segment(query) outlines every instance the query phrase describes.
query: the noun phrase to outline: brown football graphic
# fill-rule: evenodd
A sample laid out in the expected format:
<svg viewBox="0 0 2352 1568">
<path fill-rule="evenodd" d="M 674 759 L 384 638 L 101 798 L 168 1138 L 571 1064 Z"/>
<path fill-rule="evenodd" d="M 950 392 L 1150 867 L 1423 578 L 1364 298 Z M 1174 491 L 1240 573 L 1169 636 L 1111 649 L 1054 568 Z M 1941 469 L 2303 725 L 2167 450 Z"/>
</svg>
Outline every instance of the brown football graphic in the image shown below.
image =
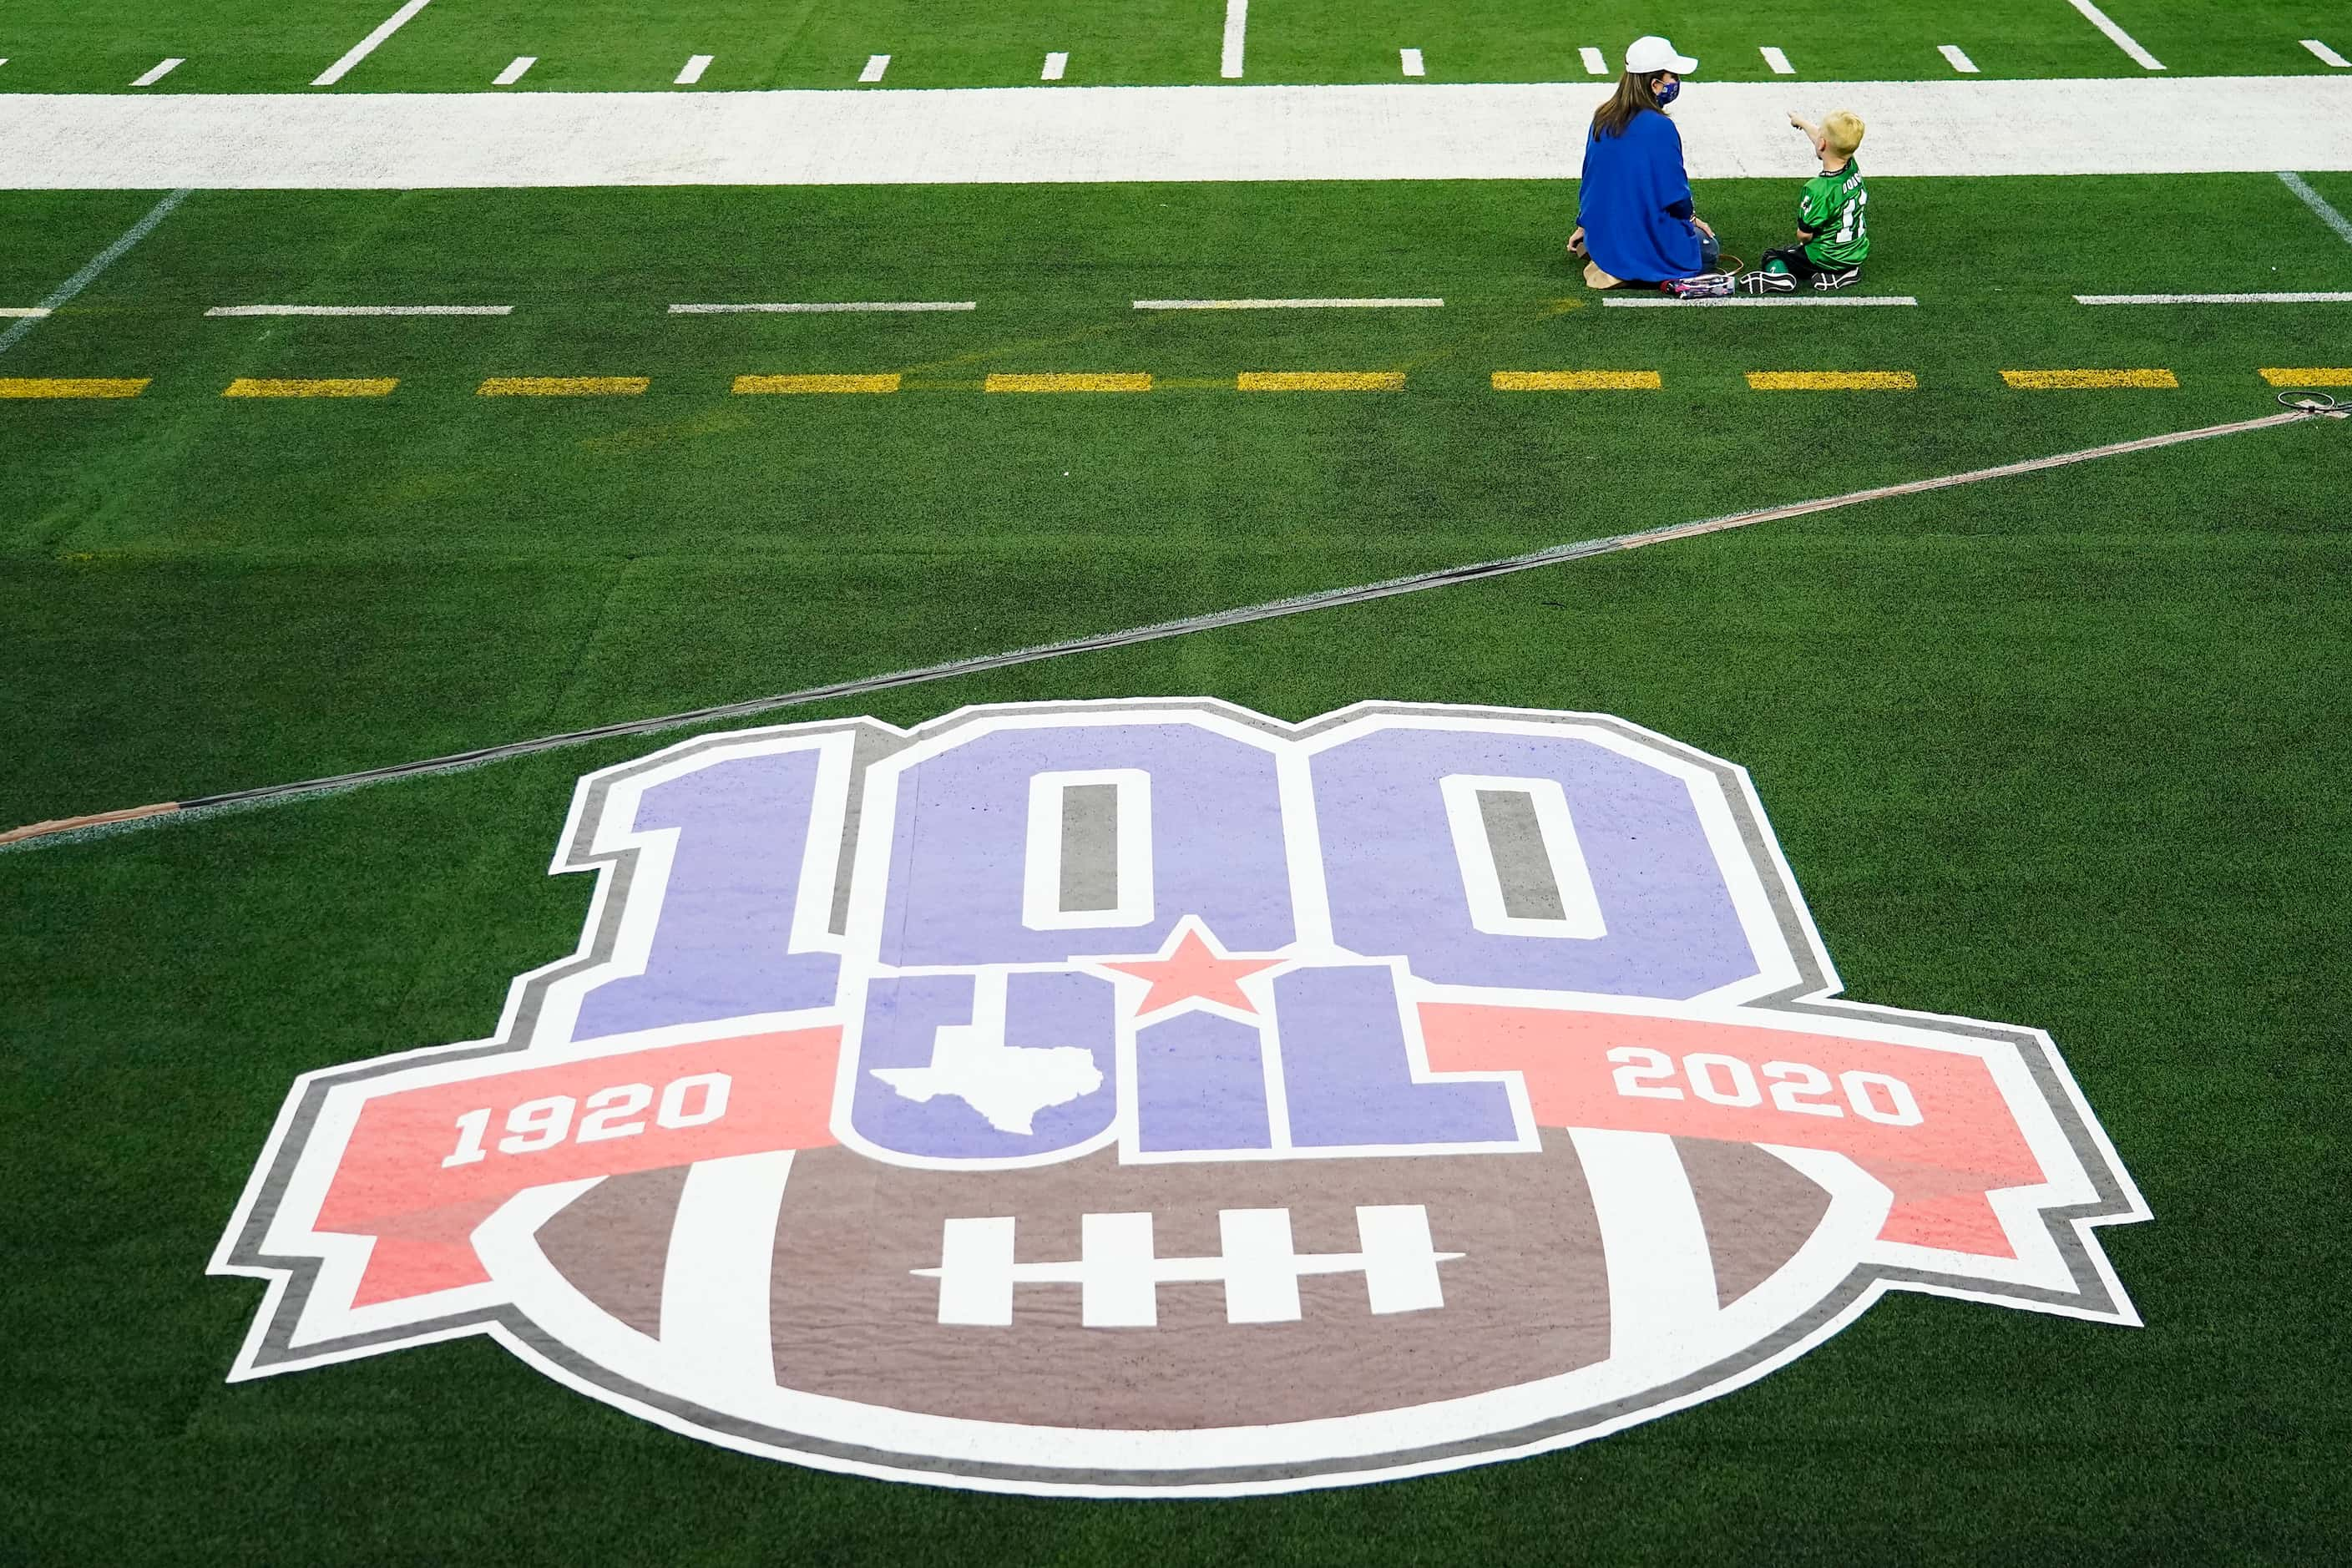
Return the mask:
<svg viewBox="0 0 2352 1568">
<path fill-rule="evenodd" d="M 808 1393 L 970 1419 L 1133 1429 L 1258 1425 L 1362 1413 L 1475 1394 L 1587 1366 L 1611 1353 L 1609 1269 L 1587 1176 L 1567 1133 L 1549 1131 L 1540 1153 L 1123 1165 L 1109 1152 L 1028 1171 L 933 1172 L 885 1164 L 837 1147 L 796 1157 L 774 1236 L 769 1311 L 778 1384 Z M 1152 1327 L 1086 1327 L 1079 1283 L 1016 1282 L 1007 1326 L 940 1323 L 942 1235 L 953 1220 L 1010 1215 L 1019 1264 L 1051 1265 L 1082 1258 L 1084 1215 L 1148 1214 L 1159 1258 L 1220 1259 L 1222 1212 L 1286 1210 L 1297 1252 L 1306 1258 L 1360 1253 L 1359 1206 L 1424 1210 L 1442 1283 L 1443 1305 L 1375 1313 L 1361 1269 L 1302 1275 L 1296 1321 L 1230 1322 L 1226 1285 L 1214 1279 L 1158 1283 Z M 540 1250 L 574 1289 L 629 1328 L 660 1338 L 671 1233 L 688 1171 L 673 1168 L 606 1178 L 538 1228 Z M 1727 1306 L 1770 1276 L 1816 1231 L 1832 1195 L 1780 1158 L 1753 1145 L 1680 1137 L 1672 1141 L 1703 1221 L 1719 1305 Z M 984 1382 L 959 1373 L 978 1354 L 992 1363 Z"/>
</svg>

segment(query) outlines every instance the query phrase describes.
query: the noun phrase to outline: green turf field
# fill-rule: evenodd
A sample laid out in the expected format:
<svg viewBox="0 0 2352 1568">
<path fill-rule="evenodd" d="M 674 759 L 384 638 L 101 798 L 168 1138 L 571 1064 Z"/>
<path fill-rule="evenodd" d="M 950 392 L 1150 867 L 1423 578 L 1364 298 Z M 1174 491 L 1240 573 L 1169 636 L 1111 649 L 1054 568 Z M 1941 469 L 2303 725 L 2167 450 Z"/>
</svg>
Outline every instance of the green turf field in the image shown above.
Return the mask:
<svg viewBox="0 0 2352 1568">
<path fill-rule="evenodd" d="M 1884 182 L 1870 292 L 1916 298 L 1916 308 L 1682 310 L 1602 308 L 1558 258 L 1563 195 L 1543 185 L 1479 184 L 197 195 L 4 362 L 16 379 L 152 378 L 137 398 L 0 402 L 24 458 L 0 473 L 10 570 L 26 583 L 4 712 L 25 741 L 0 775 L 0 816 L 13 823 L 331 773 L 577 725 L 653 714 L 1594 535 L 2245 416 L 2270 405 L 2263 369 L 2321 364 L 2346 305 L 2082 307 L 2074 292 L 2343 289 L 2352 253 L 2274 180 Z M 146 198 L 8 196 L 64 255 L 94 252 Z M 1444 309 L 1265 312 L 1139 312 L 1138 298 L 1442 297 Z M 777 300 L 971 301 L 971 312 L 670 316 L 669 304 Z M 1735 247 L 1781 239 L 1787 190 L 1760 181 L 1710 189 L 1706 206 Z M 257 304 L 511 304 L 505 317 L 208 318 L 209 308 Z M 1656 371 L 1659 392 L 1497 393 L 1496 371 Z M 888 396 L 739 396 L 739 374 L 901 374 Z M 1395 393 L 1240 393 L 1236 376 L 1256 371 L 1402 372 Z M 2167 369 L 2178 388 L 2020 392 L 2002 370 Z M 987 394 L 990 374 L 1149 374 L 1145 395 Z M 1911 372 L 1911 393 L 1753 392 L 1748 372 Z M 237 378 L 397 380 L 380 399 L 224 398 Z M 481 398 L 488 377 L 645 377 L 636 396 Z M 1985 265 L 1958 272 L 1927 264 L 1914 236 L 1982 233 Z M 2274 468 L 2258 440 L 2198 464 Z M 2268 250 L 2231 254 L 2242 220 L 2277 237 Z M 1796 456 L 1760 469 L 1745 457 L 1760 439 Z M 1638 475 L 1612 454 L 1661 453 Z"/>
<path fill-rule="evenodd" d="M 871 55 L 889 55 L 888 87 L 1015 86 L 1037 82 L 1047 52 L 1067 53 L 1066 85 L 1192 83 L 1220 80 L 1224 7 L 1216 0 L 1150 0 L 1141 5 L 928 5 L 895 0 L 856 5 L 707 0 L 655 8 L 607 0 L 555 10 L 521 0 L 436 0 L 334 86 L 348 92 L 484 90 L 518 57 L 536 61 L 512 89 L 646 90 L 669 86 L 691 56 L 711 55 L 700 89 L 854 86 Z M 399 8 L 398 0 L 322 0 L 292 15 L 259 0 L 10 0 L 0 15 L 0 92 L 122 91 L 165 58 L 186 62 L 144 91 L 299 91 Z M 1951 77 L 1938 46 L 1958 47 L 1981 74 L 1995 77 L 2133 76 L 2147 68 L 2060 0 L 1986 0 L 1960 16 L 1814 0 L 1763 9 L 1717 8 L 1665 18 L 1679 47 L 1700 58 L 1706 79 L 1773 79 L 1761 48 L 1780 48 L 1799 79 L 1874 80 Z M 1368 5 L 1310 1 L 1260 5 L 1248 23 L 1244 79 L 1258 83 L 1398 80 L 1401 48 L 1421 49 L 1431 81 L 1587 80 L 1579 48 L 1601 46 L 1612 65 L 1624 40 L 1662 23 L 1654 9 L 1620 0 L 1570 10 L 1520 0 L 1454 7 L 1396 0 Z M 2183 74 L 2285 74 L 2331 69 L 2300 44 L 2311 37 L 2352 49 L 2352 28 L 2329 0 L 2116 0 L 2104 11 L 2168 69 Z"/>
<path fill-rule="evenodd" d="M 492 1031 L 510 977 L 572 951 L 592 889 L 545 872 L 576 779 L 691 731 L 0 851 L 0 1364 L 5 1559 L 31 1563 L 1486 1562 L 1519 1551 L 1580 1562 L 2323 1563 L 2351 1531 L 2352 1354 L 2341 977 L 2352 969 L 2351 422 L 2313 421 L 1404 597 L 780 712 L 918 722 L 973 702 L 1199 693 L 1297 721 L 1372 697 L 1615 713 L 1749 768 L 1853 998 L 2049 1029 L 2156 1217 L 2102 1234 L 2143 1330 L 1901 1294 L 1755 1386 L 1565 1452 L 1426 1479 L 1247 1501 L 1100 1503 L 981 1496 L 820 1474 L 684 1439 L 562 1388 L 480 1339 L 236 1385 L 224 1381 L 262 1291 L 204 1270 L 297 1074 Z M 2273 413 L 2284 370 L 2352 372 L 2352 303 L 2084 306 L 2074 295 L 2352 290 L 2352 246 L 2272 175 L 1874 181 L 1866 295 L 1915 299 L 1891 308 L 1632 309 L 1603 305 L 1560 258 L 1574 188 L 1507 182 L 361 193 L 200 191 L 0 358 L 0 825 L 191 798 L 719 703 L 1674 522 Z M 475 91 L 517 55 L 541 60 L 514 89 L 667 89 L 689 53 L 715 56 L 701 88 L 850 87 L 869 54 L 891 54 L 887 88 L 1026 84 L 1061 49 L 1073 84 L 1215 82 L 1222 6 L 546 6 L 436 0 L 335 90 Z M 112 92 L 173 55 L 158 91 L 299 91 L 396 4 L 0 0 L 0 92 Z M 1760 46 L 1785 47 L 1802 79 L 1949 77 L 1936 46 L 1959 44 L 1988 76 L 2135 75 L 2142 68 L 2060 0 L 1993 0 L 1959 16 L 1803 1 L 1769 15 L 1717 8 L 1669 28 L 1712 78 L 1769 79 Z M 1412 46 L 1435 80 L 1583 80 L 1576 52 L 1657 25 L 1617 0 L 1598 7 L 1257 6 L 1248 81 L 1390 81 Z M 2352 48 L 2341 7 L 2314 0 L 2115 0 L 2104 9 L 2178 74 L 2326 71 L 2303 37 Z M 0 310 L 31 309 L 156 205 L 163 192 L 0 192 Z M 1705 183 L 1697 205 L 1740 256 L 1787 240 L 1795 179 Z M 1138 299 L 1442 298 L 1441 309 L 1146 312 Z M 670 314 L 676 303 L 969 301 L 920 313 Z M 1504 392 L 1497 372 L 1656 372 L 1654 390 Z M 252 305 L 512 307 L 499 316 L 207 316 Z M 1148 375 L 1139 394 L 991 392 L 991 376 Z M 739 376 L 896 377 L 888 393 L 762 396 Z M 1892 391 L 1759 391 L 1754 373 L 1907 374 Z M 1243 391 L 1262 372 L 1400 376 L 1386 391 Z M 373 381 L 372 396 L 227 397 L 237 381 Z M 2032 391 L 2002 374 L 2151 371 L 2158 384 Z M 601 396 L 482 396 L 493 378 L 615 378 Z M 2352 210 L 2352 175 L 2318 174 L 2319 196 Z"/>
<path fill-rule="evenodd" d="M 347 1557 L 756 1561 L 787 1538 L 815 1559 L 1404 1556 L 1573 1539 L 1596 1556 L 1681 1561 L 1738 1541 L 1778 1560 L 1972 1559 L 1998 1540 L 2037 1559 L 2311 1561 L 2343 1525 L 2342 1142 L 2328 975 L 2345 964 L 2344 660 L 2346 433 L 2322 422 L 1466 588 L 839 705 L 906 723 L 971 700 L 1200 691 L 1300 719 L 1369 695 L 1615 711 L 1750 766 L 1855 996 L 2052 1029 L 2159 1216 L 2108 1240 L 2149 1327 L 2136 1332 L 1905 1298 L 1756 1389 L 1567 1455 L 1364 1492 L 1225 1505 L 1077 1506 L 971 1498 L 822 1477 L 705 1449 L 578 1399 L 477 1342 L 236 1388 L 219 1379 L 256 1292 L 200 1270 L 288 1080 L 308 1068 L 484 1032 L 508 977 L 567 946 L 586 889 L 541 874 L 572 778 L 646 742 L 6 856 L 10 1169 L 8 1462 L 31 1500 L 19 1542 L 45 1560 Z M 1588 536 L 2262 412 L 2262 367 L 2308 363 L 2344 307 L 2087 309 L 2072 292 L 2344 286 L 2352 254 L 2273 181 L 1886 182 L 1876 292 L 1914 294 L 1916 309 L 1681 312 L 1598 309 L 1554 260 L 1559 193 L 1519 185 L 278 195 L 202 193 L 7 360 L 12 377 L 152 377 L 137 399 L 5 403 L 7 820 L 184 797 L 731 699 Z M 24 297 L 149 205 L 113 195 L 5 197 L 47 251 L 9 261 Z M 1302 317 L 1137 313 L 1131 299 L 1199 293 L 1442 295 L 1444 310 Z M 967 314 L 668 317 L 667 303 L 783 297 L 973 300 Z M 511 302 L 505 318 L 208 320 L 215 303 Z M 2168 367 L 2177 389 L 2019 393 L 1998 374 L 2013 367 Z M 1497 394 L 1493 370 L 1657 369 L 1655 393 Z M 1909 369 L 1915 393 L 1756 393 L 1747 370 Z M 888 396 L 738 397 L 737 374 L 902 373 Z M 1402 370 L 1392 394 L 1244 395 L 1240 371 Z M 989 395 L 988 374 L 1147 371 L 1144 396 Z M 644 375 L 639 397 L 484 400 L 487 375 Z M 224 399 L 235 377 L 398 377 L 381 400 Z M 1734 241 L 1775 231 L 1787 191 L 1759 182 L 1704 193 Z M 2277 247 L 2231 258 L 2231 199 L 2253 195 Z M 1913 235 L 1984 235 L 1984 268 L 1929 266 Z"/>
</svg>

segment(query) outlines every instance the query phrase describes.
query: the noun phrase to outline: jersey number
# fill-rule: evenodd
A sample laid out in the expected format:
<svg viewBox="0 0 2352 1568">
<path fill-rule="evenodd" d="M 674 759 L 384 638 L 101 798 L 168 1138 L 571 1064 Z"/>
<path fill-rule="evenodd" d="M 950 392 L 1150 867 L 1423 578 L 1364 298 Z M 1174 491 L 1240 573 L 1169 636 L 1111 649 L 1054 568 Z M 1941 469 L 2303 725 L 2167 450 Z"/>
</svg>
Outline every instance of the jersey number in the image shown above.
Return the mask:
<svg viewBox="0 0 2352 1568">
<path fill-rule="evenodd" d="M 1851 244 L 1866 235 L 1866 211 L 1867 191 L 1857 194 L 1844 205 L 1841 216 L 1839 228 L 1834 237 L 1835 243 L 1842 246 Z"/>
</svg>

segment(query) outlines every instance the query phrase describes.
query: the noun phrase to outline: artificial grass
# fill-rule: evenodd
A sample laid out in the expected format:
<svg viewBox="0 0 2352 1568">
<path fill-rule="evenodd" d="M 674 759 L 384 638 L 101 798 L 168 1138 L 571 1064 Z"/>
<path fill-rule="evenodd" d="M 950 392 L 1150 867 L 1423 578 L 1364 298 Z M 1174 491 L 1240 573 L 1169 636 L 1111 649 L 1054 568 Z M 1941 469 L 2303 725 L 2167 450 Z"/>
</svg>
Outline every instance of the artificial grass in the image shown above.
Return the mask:
<svg viewBox="0 0 2352 1568">
<path fill-rule="evenodd" d="M 383 194 L 201 193 L 0 362 L 11 376 L 153 376 L 131 402 L 0 402 L 0 563 L 13 606 L 0 620 L 0 713 L 21 741 L 0 760 L 0 819 L 16 822 L 247 787 L 781 689 L 1583 538 L 2265 412 L 2261 366 L 2308 363 L 2342 306 L 2085 309 L 2073 292 L 2346 287 L 2352 254 L 2281 184 L 2244 179 L 1882 182 L 1885 231 L 1865 287 L 1920 298 L 1917 310 L 1621 310 L 1600 306 L 1557 254 L 1573 187 L 1515 184 Z M 2157 528 L 2203 527 L 2273 464 L 2274 437 L 2200 451 L 2153 514 Z M 668 317 L 668 303 L 779 299 L 974 299 L 968 314 Z M 1133 298 L 1443 296 L 1443 310 L 1150 314 Z M 513 303 L 507 318 L 206 319 L 213 304 Z M 987 395 L 990 371 L 1148 370 L 1162 384 L 1141 397 Z M 903 371 L 911 389 L 883 397 L 733 397 L 738 373 Z M 2179 390 L 2034 395 L 2001 385 L 2001 367 L 2171 367 Z M 1914 369 L 1916 394 L 1751 393 L 1744 374 L 1759 369 Z M 1660 369 L 1662 393 L 1496 394 L 1495 369 Z M 398 376 L 389 398 L 325 402 L 223 399 L 236 376 Z M 1738 181 L 1701 193 L 1735 245 L 1780 237 L 1790 187 Z M 478 399 L 486 375 L 645 374 L 642 398 Z M 1241 395 L 1239 371 L 1404 370 L 1396 394 Z M 2323 496 L 2343 470 L 2344 442 L 2315 441 L 2283 492 Z M 1982 267 L 1940 268 L 1934 236 L 1971 233 Z M 2223 243 L 2242 213 L 2276 241 L 2254 252 Z M 82 215 L 90 253 L 123 208 Z"/>
<path fill-rule="evenodd" d="M 715 56 L 695 90 L 853 87 L 870 54 L 891 55 L 887 88 L 1035 85 L 1046 51 L 1069 54 L 1066 86 L 1219 82 L 1224 7 L 1210 0 L 1153 0 L 1115 6 L 868 0 L 854 7 L 713 0 L 654 7 L 602 0 L 555 9 L 527 0 L 430 5 L 332 89 L 347 91 L 478 91 L 519 55 L 539 62 L 510 90 L 667 90 L 690 54 Z M 1701 63 L 1701 80 L 1777 80 L 1759 47 L 1784 48 L 1801 80 L 1951 79 L 1937 45 L 1958 44 L 1990 77 L 2139 76 L 2143 68 L 2060 0 L 1984 0 L 1959 16 L 1917 3 L 1857 10 L 1836 0 L 1790 0 L 1768 13 L 1720 6 L 1663 18 L 1633 0 L 1607 0 L 1570 11 L 1525 0 L 1465 8 L 1393 1 L 1291 0 L 1256 7 L 1249 20 L 1244 80 L 1256 84 L 1401 81 L 1399 49 L 1421 48 L 1430 81 L 1590 81 L 1578 50 L 1601 47 L 1612 73 L 1631 38 L 1662 27 Z M 167 55 L 187 61 L 147 92 L 298 92 L 396 9 L 396 0 L 331 0 L 293 12 L 256 0 L 205 0 L 164 11 L 130 0 L 12 0 L 0 21 L 0 92 L 118 92 Z M 2303 74 L 2327 70 L 2298 40 L 2341 31 L 2340 12 L 2321 0 L 2116 0 L 2106 11 L 2177 73 Z"/>
<path fill-rule="evenodd" d="M 590 889 L 543 872 L 576 775 L 660 743 L 606 744 L 321 799 L 0 854 L 0 1352 L 13 1552 L 29 1561 L 1341 1561 L 1573 1552 L 1608 1561 L 2315 1561 L 2346 1531 L 2345 1141 L 2336 977 L 2347 966 L 2347 426 L 2316 423 L 1708 538 L 1468 587 L 816 708 L 912 722 L 969 701 L 1204 692 L 1297 720 L 1371 696 L 1615 712 L 1749 766 L 1853 996 L 2049 1027 L 2158 1218 L 2102 1234 L 2144 1331 L 1904 1296 L 1756 1386 L 1565 1454 L 1410 1483 L 1242 1503 L 1097 1504 L 976 1497 L 824 1476 L 680 1439 L 564 1390 L 478 1341 L 231 1387 L 221 1382 L 260 1289 L 201 1272 L 290 1080 L 305 1069 L 488 1032 L 511 975 L 572 949 Z M 1917 295 L 1918 310 L 1675 312 L 1593 307 L 1557 258 L 1572 187 L 1505 184 L 200 195 L 0 363 L 9 375 L 153 374 L 130 404 L 0 404 L 0 823 L 308 776 L 1852 487 L 2268 411 L 2259 365 L 2308 363 L 2342 337 L 2327 307 L 2088 310 L 2073 292 L 2352 288 L 2352 253 L 2274 181 L 1874 182 L 1873 290 Z M 1406 368 L 1405 392 L 1316 400 L 1176 386 L 1137 397 L 730 398 L 735 373 L 885 369 L 973 383 L 991 370 L 1139 369 L 1181 380 L 1276 368 Z M 1139 296 L 1441 293 L 1444 311 L 1318 318 L 1140 316 Z M 978 299 L 969 317 L 667 318 L 671 301 L 830 297 Z M 490 321 L 206 321 L 210 304 L 461 300 L 517 303 Z M 152 200 L 0 197 L 0 217 L 37 212 L 61 278 Z M 2012 394 L 1995 373 L 2008 365 L 2168 365 L 2177 393 Z M 1913 367 L 1920 392 L 1866 398 L 1748 393 L 1746 369 Z M 645 398 L 527 405 L 471 395 L 485 374 L 646 374 Z M 391 399 L 331 405 L 220 399 L 234 375 L 401 375 Z M 1493 368 L 1658 367 L 1660 394 L 1496 395 Z M 1780 233 L 1793 184 L 1749 181 L 1700 192 L 1737 247 Z"/>
<path fill-rule="evenodd" d="M 562 1389 L 477 1342 L 230 1387 L 219 1381 L 259 1289 L 199 1273 L 288 1082 L 304 1068 L 487 1031 L 510 974 L 570 949 L 588 884 L 543 873 L 575 774 L 646 748 L 613 745 L 0 858 L 12 904 L 39 912 L 0 935 L 16 1052 L 0 1103 L 16 1228 L 5 1259 L 19 1548 L 34 1560 L 764 1561 L 780 1549 L 816 1561 L 1475 1560 L 1568 1542 L 1605 1560 L 1971 1561 L 2315 1561 L 2347 1523 L 2336 1458 L 2352 1425 L 2334 1304 L 2342 1292 L 2343 1068 L 2326 978 L 2346 964 L 2347 817 L 2341 791 L 2347 554 L 2318 500 L 2269 526 L 2149 531 L 2147 505 L 2213 454 L 2179 450 L 2077 476 L 2063 520 L 2006 490 L 1970 490 L 1408 599 L 877 698 L 857 709 L 906 723 L 969 700 L 1204 691 L 1297 719 L 1369 695 L 1605 710 L 1748 764 L 1853 995 L 2049 1026 L 2158 1216 L 2103 1236 L 2148 1326 L 2133 1331 L 1958 1302 L 1893 1297 L 1826 1346 L 1748 1390 L 1562 1455 L 1364 1490 L 1229 1503 L 1091 1504 L 984 1498 L 825 1477 L 675 1438 Z M 2333 432 L 2288 432 L 2290 461 Z"/>
</svg>

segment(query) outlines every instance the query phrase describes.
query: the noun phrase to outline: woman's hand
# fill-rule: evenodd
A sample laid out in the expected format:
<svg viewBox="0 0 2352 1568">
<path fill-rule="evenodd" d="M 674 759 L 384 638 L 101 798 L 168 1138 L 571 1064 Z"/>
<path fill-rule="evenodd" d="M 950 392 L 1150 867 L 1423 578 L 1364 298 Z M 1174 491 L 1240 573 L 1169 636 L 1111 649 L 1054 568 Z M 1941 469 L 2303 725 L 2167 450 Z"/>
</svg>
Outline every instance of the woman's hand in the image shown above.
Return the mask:
<svg viewBox="0 0 2352 1568">
<path fill-rule="evenodd" d="M 1567 242 L 1567 247 L 1570 251 L 1580 255 L 1585 253 L 1584 232 L 1582 226 L 1579 225 L 1571 234 Z"/>
<path fill-rule="evenodd" d="M 1711 239 L 1716 237 L 1715 233 L 1711 226 L 1703 219 L 1694 216 L 1691 221 L 1697 229 Z"/>
</svg>

